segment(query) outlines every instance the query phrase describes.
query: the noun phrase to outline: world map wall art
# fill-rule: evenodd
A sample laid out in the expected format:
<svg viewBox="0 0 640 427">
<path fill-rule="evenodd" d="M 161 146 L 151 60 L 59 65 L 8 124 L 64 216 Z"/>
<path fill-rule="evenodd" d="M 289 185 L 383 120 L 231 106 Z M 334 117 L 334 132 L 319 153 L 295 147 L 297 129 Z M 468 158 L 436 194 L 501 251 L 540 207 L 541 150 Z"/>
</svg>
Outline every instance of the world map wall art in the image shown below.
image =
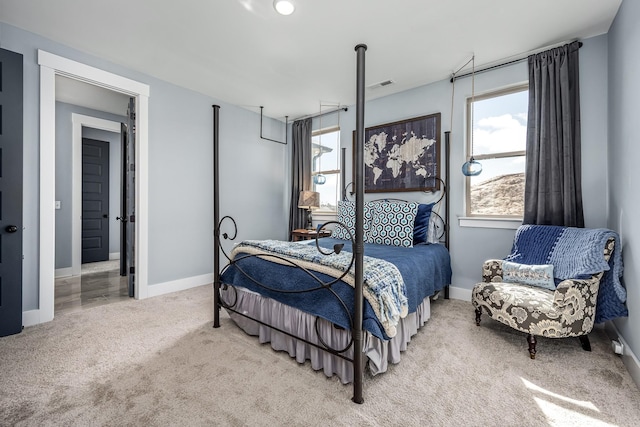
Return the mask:
<svg viewBox="0 0 640 427">
<path fill-rule="evenodd" d="M 440 125 L 441 117 L 440 113 L 429 115 L 366 128 L 364 134 L 364 172 L 365 192 L 398 192 L 421 191 L 438 191 L 440 184 L 439 178 L 440 140 Z M 355 153 L 355 131 L 354 133 L 354 149 Z"/>
</svg>

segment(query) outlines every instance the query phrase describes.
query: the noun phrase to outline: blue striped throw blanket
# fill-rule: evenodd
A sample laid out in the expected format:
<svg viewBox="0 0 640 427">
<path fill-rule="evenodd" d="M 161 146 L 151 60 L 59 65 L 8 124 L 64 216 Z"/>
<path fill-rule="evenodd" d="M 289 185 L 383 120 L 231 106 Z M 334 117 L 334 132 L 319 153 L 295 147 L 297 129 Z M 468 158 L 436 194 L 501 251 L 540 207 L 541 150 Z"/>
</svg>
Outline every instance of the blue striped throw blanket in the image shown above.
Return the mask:
<svg viewBox="0 0 640 427">
<path fill-rule="evenodd" d="M 525 264 L 552 264 L 554 268 L 554 275 L 556 279 L 587 278 L 594 274 L 604 271 L 598 294 L 595 323 L 599 323 L 619 317 L 628 316 L 628 311 L 625 304 L 626 300 L 626 290 L 621 281 L 623 268 L 621 244 L 617 233 L 607 229 L 591 229 L 544 225 L 524 225 L 519 227 L 516 233 L 511 254 L 505 260 Z M 607 264 L 603 255 L 606 242 L 612 237 L 615 241 L 614 251 Z"/>
<path fill-rule="evenodd" d="M 405 317 L 408 313 L 408 304 L 405 284 L 400 272 L 396 266 L 387 261 L 365 256 L 363 274 L 364 278 L 363 289 L 363 295 L 367 299 L 388 336 L 392 337 L 396 335 L 396 327 L 400 319 Z M 235 246 L 231 254 L 233 260 L 238 253 L 257 255 L 268 261 L 288 265 L 295 264 L 308 270 L 322 273 L 335 278 L 340 277 L 348 268 L 352 257 L 351 253 L 343 251 L 339 254 L 323 255 L 312 245 L 273 240 L 245 240 Z M 353 287 L 355 282 L 353 267 L 342 281 Z"/>
</svg>

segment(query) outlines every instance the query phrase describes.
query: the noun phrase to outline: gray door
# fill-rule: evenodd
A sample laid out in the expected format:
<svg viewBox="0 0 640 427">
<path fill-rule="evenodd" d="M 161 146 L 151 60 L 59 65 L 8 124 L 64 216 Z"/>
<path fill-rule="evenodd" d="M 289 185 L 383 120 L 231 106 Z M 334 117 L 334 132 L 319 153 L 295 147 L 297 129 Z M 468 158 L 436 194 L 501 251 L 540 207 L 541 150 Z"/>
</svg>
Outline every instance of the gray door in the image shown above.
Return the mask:
<svg viewBox="0 0 640 427">
<path fill-rule="evenodd" d="M 136 140 L 135 119 L 136 115 L 135 110 L 135 98 L 130 98 L 130 100 L 127 114 L 128 118 L 127 131 L 127 153 L 126 160 L 127 164 L 126 189 L 126 216 L 127 220 L 126 225 L 127 256 L 128 278 L 129 296 L 134 297 L 135 281 L 135 180 L 135 148 Z"/>
<path fill-rule="evenodd" d="M 22 209 L 23 145 L 23 56 L 0 48 L 0 336 L 18 333 L 22 330 Z"/>
<path fill-rule="evenodd" d="M 109 260 L 109 223 L 108 219 L 109 205 L 109 146 L 108 142 L 83 138 L 82 143 L 82 264 Z"/>
<path fill-rule="evenodd" d="M 121 189 L 120 198 L 121 202 L 120 207 L 120 215 L 116 218 L 120 223 L 120 276 L 127 276 L 127 203 L 127 178 L 128 174 L 127 147 L 128 134 L 127 125 L 121 122 Z"/>
</svg>

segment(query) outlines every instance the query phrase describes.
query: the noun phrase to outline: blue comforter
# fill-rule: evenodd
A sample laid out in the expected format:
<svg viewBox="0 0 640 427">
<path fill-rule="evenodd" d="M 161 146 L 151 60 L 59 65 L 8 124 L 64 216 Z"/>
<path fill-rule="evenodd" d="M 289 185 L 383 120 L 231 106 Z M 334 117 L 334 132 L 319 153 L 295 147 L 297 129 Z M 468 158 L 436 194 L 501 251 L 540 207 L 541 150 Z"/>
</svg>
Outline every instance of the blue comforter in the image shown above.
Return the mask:
<svg viewBox="0 0 640 427">
<path fill-rule="evenodd" d="M 338 294 L 345 303 L 346 311 L 328 289 L 320 289 L 312 292 L 300 293 L 295 291 L 320 287 L 317 282 L 312 280 L 307 272 L 294 267 L 275 263 L 255 257 L 238 258 L 238 262 L 225 270 L 221 278 L 222 282 L 246 288 L 293 307 L 328 320 L 333 323 L 346 329 L 350 328 L 350 318 L 353 314 L 354 299 L 352 287 L 340 281 L 332 285 L 332 290 Z M 401 274 L 406 286 L 409 312 L 415 312 L 418 305 L 427 297 L 444 288 L 451 280 L 451 270 L 449 253 L 444 246 L 439 244 L 417 245 L 412 248 L 395 247 L 366 243 L 364 255 L 385 260 L 395 265 Z M 389 340 L 369 303 L 365 299 L 364 308 L 363 328 L 379 338 Z M 329 238 L 319 239 L 320 247 L 331 249 L 335 243 L 345 243 L 344 251 L 351 252 L 351 242 Z M 290 291 L 288 294 L 262 288 L 253 281 L 258 280 L 269 288 Z M 321 273 L 313 273 L 325 283 L 335 279 Z"/>
</svg>

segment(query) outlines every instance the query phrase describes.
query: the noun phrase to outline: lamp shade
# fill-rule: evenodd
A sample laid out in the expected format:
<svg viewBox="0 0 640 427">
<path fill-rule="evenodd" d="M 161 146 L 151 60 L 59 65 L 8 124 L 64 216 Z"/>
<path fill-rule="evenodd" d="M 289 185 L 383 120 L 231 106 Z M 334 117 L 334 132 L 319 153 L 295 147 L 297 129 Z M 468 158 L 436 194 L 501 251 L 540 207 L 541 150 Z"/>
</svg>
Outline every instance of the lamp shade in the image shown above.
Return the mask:
<svg viewBox="0 0 640 427">
<path fill-rule="evenodd" d="M 299 196 L 298 207 L 305 209 L 318 208 L 320 203 L 320 193 L 313 191 L 301 191 Z"/>
</svg>

